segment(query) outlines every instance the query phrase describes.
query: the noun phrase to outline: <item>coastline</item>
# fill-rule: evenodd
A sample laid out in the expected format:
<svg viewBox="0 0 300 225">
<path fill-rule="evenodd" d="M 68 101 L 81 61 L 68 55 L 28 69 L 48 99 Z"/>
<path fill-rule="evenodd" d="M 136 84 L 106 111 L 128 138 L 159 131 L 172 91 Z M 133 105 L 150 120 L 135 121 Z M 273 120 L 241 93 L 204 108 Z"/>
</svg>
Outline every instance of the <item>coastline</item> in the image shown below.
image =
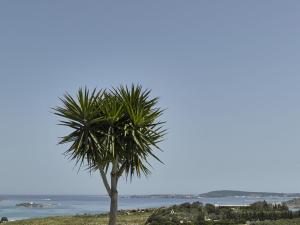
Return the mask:
<svg viewBox="0 0 300 225">
<path fill-rule="evenodd" d="M 13 196 L 12 195 L 0 202 L 0 217 L 6 217 L 10 220 L 18 220 L 53 217 L 66 216 L 83 215 L 87 214 L 91 215 L 104 214 L 108 212 L 109 206 L 109 200 L 107 196 L 93 196 L 89 195 L 85 196 L 61 196 L 47 195 L 39 196 L 35 195 Z M 125 196 L 120 198 L 119 205 L 120 210 L 124 210 L 147 209 L 180 204 L 187 202 L 194 202 L 199 201 L 204 204 L 209 203 L 218 206 L 230 206 L 234 207 L 239 206 L 245 206 L 258 201 L 263 201 L 265 200 L 270 203 L 274 203 L 283 202 L 291 199 L 292 198 L 272 197 L 265 198 L 249 197 L 240 197 L 208 198 L 182 198 L 182 195 L 178 195 L 180 198 L 171 197 L 167 198 L 161 195 L 151 195 L 151 197 L 137 197 L 139 198 Z M 27 203 L 37 203 L 36 206 L 45 205 L 45 207 L 30 207 L 36 205 Z M 22 205 L 17 207 L 16 205 Z"/>
</svg>

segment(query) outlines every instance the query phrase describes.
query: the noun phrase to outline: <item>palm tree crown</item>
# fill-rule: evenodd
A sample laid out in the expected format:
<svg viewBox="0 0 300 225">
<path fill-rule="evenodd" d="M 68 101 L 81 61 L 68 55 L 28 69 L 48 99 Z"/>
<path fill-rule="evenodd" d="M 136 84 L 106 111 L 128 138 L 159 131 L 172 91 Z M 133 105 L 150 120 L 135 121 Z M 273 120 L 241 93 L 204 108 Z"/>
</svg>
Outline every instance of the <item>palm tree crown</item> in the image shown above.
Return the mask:
<svg viewBox="0 0 300 225">
<path fill-rule="evenodd" d="M 61 99 L 63 106 L 54 108 L 55 114 L 65 119 L 59 123 L 72 129 L 71 133 L 62 137 L 60 144 L 71 143 L 65 154 L 76 161 L 80 167 L 86 163 L 89 169 L 94 170 L 102 168 L 107 172 L 107 170 L 111 164 L 116 163 L 119 175 L 125 174 L 130 176 L 143 174 L 147 175 L 150 173 L 148 159 L 149 155 L 160 161 L 154 153 L 154 149 L 160 149 L 158 143 L 163 140 L 166 131 L 162 129 L 163 122 L 157 121 L 164 111 L 157 107 L 158 98 L 150 98 L 150 90 L 143 91 L 140 85 L 132 85 L 130 89 L 126 86 L 121 86 L 116 89 L 95 91 L 90 92 L 86 89 L 79 89 L 77 96 L 75 99 L 71 95 L 67 94 Z"/>
</svg>

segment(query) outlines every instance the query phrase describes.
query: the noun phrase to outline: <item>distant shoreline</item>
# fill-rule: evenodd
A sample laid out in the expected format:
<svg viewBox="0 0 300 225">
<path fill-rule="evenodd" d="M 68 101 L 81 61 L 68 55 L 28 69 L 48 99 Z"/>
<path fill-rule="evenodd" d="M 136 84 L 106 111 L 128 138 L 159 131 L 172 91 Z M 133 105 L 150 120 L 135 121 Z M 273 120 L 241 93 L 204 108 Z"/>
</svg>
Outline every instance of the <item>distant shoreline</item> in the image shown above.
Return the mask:
<svg viewBox="0 0 300 225">
<path fill-rule="evenodd" d="M 300 197 L 300 193 L 285 193 L 267 192 L 250 192 L 246 191 L 230 190 L 221 190 L 219 191 L 213 191 L 205 193 L 198 195 L 201 197 L 212 198 L 231 197 L 273 197 L 291 197 L 293 198 Z"/>
<path fill-rule="evenodd" d="M 174 198 L 189 199 L 213 198 L 236 197 L 288 197 L 295 198 L 300 197 L 300 193 L 287 193 L 265 192 L 254 192 L 234 190 L 220 190 L 216 191 L 211 191 L 206 193 L 198 194 L 143 194 L 123 195 L 119 195 L 120 198 Z M 93 195 L 73 194 L 75 195 L 67 194 L 13 194 L 0 194 L 0 201 L 5 199 L 5 197 L 14 196 L 39 196 L 39 197 L 43 196 L 47 197 L 50 196 L 56 197 L 54 196 L 60 197 L 58 196 L 73 197 L 107 197 L 108 199 L 108 195 Z"/>
</svg>

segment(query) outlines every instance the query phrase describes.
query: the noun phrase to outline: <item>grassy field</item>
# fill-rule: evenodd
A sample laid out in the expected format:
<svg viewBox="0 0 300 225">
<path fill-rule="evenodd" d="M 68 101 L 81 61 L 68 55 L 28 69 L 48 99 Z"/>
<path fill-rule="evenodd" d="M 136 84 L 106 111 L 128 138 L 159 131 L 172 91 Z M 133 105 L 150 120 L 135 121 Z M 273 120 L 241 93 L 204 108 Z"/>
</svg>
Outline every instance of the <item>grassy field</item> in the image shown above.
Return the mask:
<svg viewBox="0 0 300 225">
<path fill-rule="evenodd" d="M 107 225 L 108 223 L 108 216 L 106 215 L 82 215 L 78 216 L 67 216 L 51 217 L 38 219 L 34 219 L 18 221 L 10 222 L 9 222 L 5 224 L 12 225 Z M 119 215 L 118 220 L 118 224 L 121 225 L 143 225 L 146 223 L 145 222 L 152 212 L 132 212 L 128 215 L 124 214 Z"/>
<path fill-rule="evenodd" d="M 108 225 L 108 219 L 107 215 L 82 215 L 80 216 L 67 216 L 51 217 L 38 219 L 34 219 L 19 221 L 5 223 L 11 225 Z M 124 214 L 120 215 L 118 219 L 118 225 L 144 225 L 147 219 L 152 212 L 135 212 L 128 215 Z M 251 225 L 300 225 L 300 218 L 297 219 L 272 221 L 267 221 L 251 223 Z"/>
</svg>

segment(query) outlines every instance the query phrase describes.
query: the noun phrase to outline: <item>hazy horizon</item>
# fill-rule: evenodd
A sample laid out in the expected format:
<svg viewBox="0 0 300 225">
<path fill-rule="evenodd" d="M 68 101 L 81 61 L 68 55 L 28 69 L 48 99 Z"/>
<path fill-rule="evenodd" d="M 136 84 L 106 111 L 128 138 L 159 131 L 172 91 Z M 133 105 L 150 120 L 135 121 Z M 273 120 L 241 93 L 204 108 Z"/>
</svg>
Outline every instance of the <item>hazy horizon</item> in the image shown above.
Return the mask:
<svg viewBox="0 0 300 225">
<path fill-rule="evenodd" d="M 122 178 L 119 188 L 119 194 L 158 194 L 165 193 L 194 194 L 226 189 L 248 191 L 278 192 L 295 193 L 300 192 L 300 182 L 297 178 L 300 170 L 300 62 L 299 1 L 244 1 L 191 1 L 187 2 L 170 0 L 155 2 L 130 1 L 126 2 L 109 2 L 69 0 L 55 1 L 0 1 L 0 99 L 1 105 L 0 154 L 0 194 L 75 194 L 102 195 L 106 193 L 99 174 L 90 174 L 86 171 L 77 172 L 74 163 L 62 155 L 67 146 L 57 146 L 58 138 L 68 132 L 65 128 L 57 126 L 58 118 L 52 114 L 51 108 L 61 104 L 59 99 L 66 91 L 73 95 L 80 86 L 106 88 L 137 83 L 152 90 L 152 96 L 160 96 L 159 106 L 167 109 L 163 117 L 168 133 L 167 138 L 160 146 L 165 151 L 157 154 L 165 164 L 151 160 L 153 167 L 152 173 L 148 178 L 134 179 L 131 183 Z"/>
</svg>

